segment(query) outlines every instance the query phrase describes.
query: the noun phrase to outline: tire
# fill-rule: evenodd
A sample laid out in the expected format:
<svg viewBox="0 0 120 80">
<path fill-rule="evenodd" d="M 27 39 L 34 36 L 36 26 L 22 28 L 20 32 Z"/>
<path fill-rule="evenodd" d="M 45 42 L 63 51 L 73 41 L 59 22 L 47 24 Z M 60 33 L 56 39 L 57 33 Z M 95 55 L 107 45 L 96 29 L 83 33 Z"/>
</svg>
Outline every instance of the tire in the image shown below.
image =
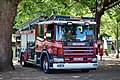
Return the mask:
<svg viewBox="0 0 120 80">
<path fill-rule="evenodd" d="M 42 61 L 42 68 L 44 72 L 48 74 L 52 73 L 52 71 L 53 70 L 49 69 L 49 62 L 47 56 L 45 56 Z"/>
<path fill-rule="evenodd" d="M 86 73 L 90 71 L 89 69 L 82 69 L 81 72 Z"/>
<path fill-rule="evenodd" d="M 21 54 L 20 61 L 20 65 L 21 63 L 22 67 L 26 67 L 27 65 L 27 64 L 24 59 L 24 54 Z"/>
</svg>

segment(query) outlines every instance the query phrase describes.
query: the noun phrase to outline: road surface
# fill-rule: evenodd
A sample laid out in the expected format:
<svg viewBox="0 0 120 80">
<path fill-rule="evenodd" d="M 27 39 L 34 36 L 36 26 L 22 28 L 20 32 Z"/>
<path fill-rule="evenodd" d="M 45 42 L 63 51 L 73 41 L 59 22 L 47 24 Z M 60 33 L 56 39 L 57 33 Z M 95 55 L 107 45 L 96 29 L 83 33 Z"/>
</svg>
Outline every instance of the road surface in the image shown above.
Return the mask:
<svg viewBox="0 0 120 80">
<path fill-rule="evenodd" d="M 73 71 L 67 70 L 63 70 L 55 71 L 51 74 L 46 74 L 42 71 L 41 71 L 39 67 L 21 67 L 18 63 L 16 64 L 15 65 L 16 70 L 7 72 L 0 72 L 0 80 L 120 80 L 120 61 L 100 61 L 99 64 L 99 66 L 97 70 L 93 70 L 87 73 L 83 73 L 79 70 Z"/>
</svg>

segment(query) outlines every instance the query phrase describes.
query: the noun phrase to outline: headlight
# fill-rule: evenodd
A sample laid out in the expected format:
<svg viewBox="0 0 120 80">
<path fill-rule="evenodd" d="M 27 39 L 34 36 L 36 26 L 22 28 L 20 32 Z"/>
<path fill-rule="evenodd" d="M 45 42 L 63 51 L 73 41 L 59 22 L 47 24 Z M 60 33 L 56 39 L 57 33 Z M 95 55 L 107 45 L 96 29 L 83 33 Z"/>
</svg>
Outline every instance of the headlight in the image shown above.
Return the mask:
<svg viewBox="0 0 120 80">
<path fill-rule="evenodd" d="M 64 61 L 63 58 L 54 58 L 54 62 L 63 62 Z"/>
<path fill-rule="evenodd" d="M 92 58 L 92 61 L 97 61 L 97 58 Z"/>
</svg>

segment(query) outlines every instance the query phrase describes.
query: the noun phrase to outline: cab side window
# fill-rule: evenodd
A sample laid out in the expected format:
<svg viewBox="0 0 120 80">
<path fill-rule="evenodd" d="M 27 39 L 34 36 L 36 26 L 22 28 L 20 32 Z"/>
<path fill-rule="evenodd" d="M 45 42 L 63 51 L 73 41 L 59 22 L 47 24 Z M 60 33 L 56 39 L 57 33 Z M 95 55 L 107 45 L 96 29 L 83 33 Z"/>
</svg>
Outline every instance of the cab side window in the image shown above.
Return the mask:
<svg viewBox="0 0 120 80">
<path fill-rule="evenodd" d="M 46 35 L 47 39 L 53 39 L 55 37 L 54 32 L 54 24 L 49 24 L 48 26 Z"/>
<path fill-rule="evenodd" d="M 42 38 L 44 37 L 44 25 L 40 25 L 38 29 L 38 36 Z"/>
</svg>

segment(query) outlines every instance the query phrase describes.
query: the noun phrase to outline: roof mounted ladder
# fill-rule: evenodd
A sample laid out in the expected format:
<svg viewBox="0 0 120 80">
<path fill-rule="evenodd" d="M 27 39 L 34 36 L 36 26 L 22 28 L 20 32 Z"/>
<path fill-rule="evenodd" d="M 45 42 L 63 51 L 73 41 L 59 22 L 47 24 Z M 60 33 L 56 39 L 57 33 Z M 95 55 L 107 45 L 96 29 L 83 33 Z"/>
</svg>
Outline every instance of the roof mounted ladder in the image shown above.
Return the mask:
<svg viewBox="0 0 120 80">
<path fill-rule="evenodd" d="M 46 17 L 40 16 L 37 17 L 32 19 L 22 24 L 18 27 L 15 29 L 22 29 L 20 30 L 25 29 L 30 27 L 30 25 L 31 25 L 41 21 L 45 20 Z"/>
</svg>

